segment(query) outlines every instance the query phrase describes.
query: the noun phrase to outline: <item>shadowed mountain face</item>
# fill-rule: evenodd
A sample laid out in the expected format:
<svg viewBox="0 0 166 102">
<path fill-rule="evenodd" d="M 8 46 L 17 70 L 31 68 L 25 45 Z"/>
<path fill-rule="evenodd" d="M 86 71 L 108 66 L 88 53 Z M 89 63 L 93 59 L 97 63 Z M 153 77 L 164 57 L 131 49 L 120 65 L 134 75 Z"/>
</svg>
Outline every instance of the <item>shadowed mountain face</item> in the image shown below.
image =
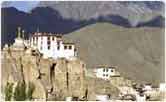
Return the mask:
<svg viewBox="0 0 166 102">
<path fill-rule="evenodd" d="M 20 26 L 27 31 L 25 37 L 28 38 L 29 34 L 27 33 L 35 32 L 39 27 L 40 32 L 47 32 L 60 33 L 65 34 L 74 31 L 87 25 L 92 24 L 96 22 L 111 22 L 114 24 L 115 24 L 128 27 L 129 25 L 128 21 L 122 17 L 121 17 L 117 15 L 111 15 L 106 18 L 107 17 L 99 17 L 98 19 L 82 20 L 82 21 L 70 19 L 64 19 L 59 12 L 48 7 L 39 7 L 31 11 L 31 13 L 27 13 L 19 11 L 16 9 L 12 7 L 10 8 L 2 8 L 2 45 L 3 47 L 4 43 L 9 43 L 9 44 L 13 42 L 15 37 L 16 37 L 16 30 L 18 26 Z"/>
<path fill-rule="evenodd" d="M 72 32 L 88 25 L 93 24 L 97 22 L 108 22 L 117 25 L 125 27 L 141 27 L 145 26 L 156 27 L 163 27 L 164 25 L 162 22 L 166 19 L 162 16 L 162 9 L 163 5 L 160 1 L 156 6 L 154 6 L 155 4 L 148 2 L 94 2 L 46 2 L 42 1 L 36 8 L 32 9 L 29 13 L 22 12 L 12 7 L 4 8 L 2 8 L 2 46 L 6 43 L 11 43 L 13 42 L 15 37 L 16 29 L 19 25 L 20 26 L 27 31 L 25 37 L 28 38 L 30 32 L 35 32 L 38 27 L 41 32 L 49 32 L 66 34 Z"/>
<path fill-rule="evenodd" d="M 2 45 L 4 45 L 4 43 L 11 43 L 13 42 L 15 37 L 16 37 L 16 29 L 19 25 L 20 26 L 27 31 L 25 36 L 26 38 L 30 35 L 27 33 L 34 32 L 39 28 L 40 31 L 43 32 L 47 32 L 62 33 L 64 34 L 72 31 L 78 29 L 86 24 L 86 22 L 78 21 L 77 21 L 70 19 L 63 19 L 59 13 L 54 10 L 53 10 L 49 8 L 37 8 L 30 13 L 21 12 L 16 9 L 11 7 L 12 8 L 2 8 Z"/>
</svg>

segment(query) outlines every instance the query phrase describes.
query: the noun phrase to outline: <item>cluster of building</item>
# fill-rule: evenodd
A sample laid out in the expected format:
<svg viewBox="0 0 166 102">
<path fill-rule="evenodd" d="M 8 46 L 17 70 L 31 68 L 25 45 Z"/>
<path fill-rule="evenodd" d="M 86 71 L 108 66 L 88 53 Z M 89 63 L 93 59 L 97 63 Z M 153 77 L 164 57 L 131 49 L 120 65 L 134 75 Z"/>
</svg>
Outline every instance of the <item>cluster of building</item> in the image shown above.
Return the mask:
<svg viewBox="0 0 166 102">
<path fill-rule="evenodd" d="M 70 60 L 77 57 L 78 55 L 75 44 L 70 42 L 65 42 L 63 39 L 61 34 L 57 34 L 47 33 L 36 32 L 33 34 L 31 34 L 30 38 L 27 40 L 22 39 L 21 36 L 21 28 L 18 28 L 18 37 L 15 39 L 14 48 L 23 48 L 23 46 L 26 46 L 32 49 L 37 50 L 41 53 L 43 58 L 46 59 L 51 58 L 56 59 L 61 58 L 65 58 Z M 119 87 L 119 91 L 120 90 L 122 89 L 122 93 L 123 93 L 121 96 L 122 98 L 126 95 L 135 95 L 135 99 L 142 101 L 143 100 L 145 101 L 148 95 L 151 94 L 149 95 L 156 93 L 152 87 L 152 86 L 148 84 L 149 85 L 144 85 L 141 89 L 139 88 L 130 90 L 131 87 Z M 101 65 L 103 66 L 99 66 L 95 67 L 94 71 L 95 75 L 96 78 L 100 78 L 106 80 L 110 80 L 111 77 L 120 77 L 120 73 L 117 71 L 116 66 L 111 66 Z M 166 92 L 166 84 L 161 84 L 159 90 L 162 92 Z M 99 100 L 104 100 L 109 97 L 103 95 L 99 95 L 95 97 Z M 144 93 L 142 96 L 140 95 L 143 93 Z M 6 47 L 7 46 L 3 47 L 6 48 Z M 138 89 L 140 90 L 137 90 Z M 127 97 L 129 96 L 126 96 Z"/>
<path fill-rule="evenodd" d="M 69 59 L 69 58 L 77 56 L 77 53 L 76 48 L 74 44 L 75 43 L 64 42 L 62 39 L 62 35 L 60 34 L 54 34 L 48 33 L 50 34 L 44 33 L 35 32 L 30 38 L 29 41 L 30 46 L 33 48 L 38 49 L 40 53 L 42 53 L 44 58 L 53 58 L 55 59 L 64 57 L 65 58 Z"/>
<path fill-rule="evenodd" d="M 77 53 L 75 44 L 71 42 L 67 42 L 63 41 L 62 36 L 62 34 L 58 34 L 46 33 L 36 32 L 32 34 L 31 35 L 29 39 L 27 40 L 21 38 L 21 35 L 23 36 L 24 36 L 24 31 L 22 31 L 22 35 L 21 33 L 21 29 L 19 26 L 18 31 L 18 35 L 16 36 L 18 36 L 15 40 L 14 46 L 26 46 L 35 50 L 37 50 L 41 53 L 43 58 L 54 58 L 52 59 L 62 58 L 71 59 L 77 57 Z M 18 45 L 15 45 L 16 44 Z"/>
</svg>

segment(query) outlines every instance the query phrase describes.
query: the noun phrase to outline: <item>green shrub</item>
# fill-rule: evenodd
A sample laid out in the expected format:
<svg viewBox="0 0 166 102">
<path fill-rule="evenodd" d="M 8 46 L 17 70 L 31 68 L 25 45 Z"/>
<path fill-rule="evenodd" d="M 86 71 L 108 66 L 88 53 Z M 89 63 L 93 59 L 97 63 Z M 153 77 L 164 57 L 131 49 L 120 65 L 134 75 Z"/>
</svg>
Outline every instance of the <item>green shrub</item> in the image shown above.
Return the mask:
<svg viewBox="0 0 166 102">
<path fill-rule="evenodd" d="M 26 86 L 25 82 L 18 82 L 18 83 L 15 89 L 14 95 L 14 99 L 17 101 L 22 101 L 26 100 Z"/>
<path fill-rule="evenodd" d="M 27 91 L 27 95 L 26 95 L 28 100 L 31 100 L 32 99 L 32 95 L 35 89 L 35 87 L 33 83 L 29 82 L 29 86 Z"/>
<path fill-rule="evenodd" d="M 5 87 L 5 99 L 6 101 L 10 101 L 12 97 L 13 94 L 13 96 L 15 101 L 19 101 L 30 100 L 32 99 L 32 95 L 34 91 L 35 87 L 33 83 L 29 82 L 29 86 L 27 88 L 27 84 L 26 86 L 25 82 L 21 81 L 23 82 L 19 81 L 21 82 L 18 82 L 17 87 L 16 85 L 14 93 L 13 91 L 13 83 L 7 83 L 7 85 Z"/>
<path fill-rule="evenodd" d="M 12 97 L 13 91 L 13 83 L 8 83 L 7 81 L 7 85 L 5 87 L 5 99 L 6 101 L 10 101 Z"/>
</svg>

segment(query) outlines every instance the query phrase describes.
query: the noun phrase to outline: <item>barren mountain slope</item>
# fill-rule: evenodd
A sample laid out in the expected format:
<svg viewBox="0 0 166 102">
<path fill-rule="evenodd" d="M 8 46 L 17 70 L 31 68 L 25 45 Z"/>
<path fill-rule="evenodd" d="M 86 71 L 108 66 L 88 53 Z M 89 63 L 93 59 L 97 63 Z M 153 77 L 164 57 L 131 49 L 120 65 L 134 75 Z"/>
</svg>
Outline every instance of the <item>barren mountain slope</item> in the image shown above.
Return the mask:
<svg viewBox="0 0 166 102">
<path fill-rule="evenodd" d="M 66 35 L 65 36 L 66 39 L 72 39 L 76 44 L 78 48 L 80 58 L 84 60 L 89 68 L 92 68 L 97 65 L 104 64 L 113 65 L 117 66 L 119 71 L 125 76 L 138 81 L 145 82 L 159 82 L 164 79 L 163 78 L 162 79 L 164 66 L 163 67 L 164 55 L 164 29 L 158 28 L 125 28 L 107 23 L 97 23 L 79 30 L 70 34 Z"/>
</svg>

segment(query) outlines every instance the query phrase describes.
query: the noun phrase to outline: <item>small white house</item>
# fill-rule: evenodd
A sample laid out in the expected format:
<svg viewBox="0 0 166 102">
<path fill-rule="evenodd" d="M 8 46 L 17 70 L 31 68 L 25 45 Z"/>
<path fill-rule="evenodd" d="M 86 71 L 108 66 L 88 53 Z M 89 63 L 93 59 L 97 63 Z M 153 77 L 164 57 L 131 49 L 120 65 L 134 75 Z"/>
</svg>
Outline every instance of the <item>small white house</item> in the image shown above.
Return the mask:
<svg viewBox="0 0 166 102">
<path fill-rule="evenodd" d="M 107 95 L 96 95 L 96 100 L 99 101 L 108 102 L 109 100 L 109 96 Z"/>
<path fill-rule="evenodd" d="M 159 90 L 162 92 L 166 92 L 166 83 L 160 83 Z"/>
<path fill-rule="evenodd" d="M 115 67 L 101 66 L 97 66 L 99 67 L 96 67 L 94 71 L 96 75 L 97 78 L 101 78 L 106 80 L 110 78 L 112 76 L 117 76 L 117 71 L 116 73 Z"/>
<path fill-rule="evenodd" d="M 58 34 L 59 35 L 55 34 L 47 33 L 41 33 L 37 32 L 31 36 L 30 39 L 30 46 L 35 49 L 38 49 L 40 53 L 42 53 L 44 58 L 55 58 L 53 59 L 61 58 L 65 58 L 69 59 L 69 58 L 77 56 L 75 45 L 74 43 L 67 43 L 62 40 L 62 35 Z"/>
<path fill-rule="evenodd" d="M 145 84 L 143 90 L 148 91 L 152 91 L 152 85 L 150 84 Z"/>
</svg>

